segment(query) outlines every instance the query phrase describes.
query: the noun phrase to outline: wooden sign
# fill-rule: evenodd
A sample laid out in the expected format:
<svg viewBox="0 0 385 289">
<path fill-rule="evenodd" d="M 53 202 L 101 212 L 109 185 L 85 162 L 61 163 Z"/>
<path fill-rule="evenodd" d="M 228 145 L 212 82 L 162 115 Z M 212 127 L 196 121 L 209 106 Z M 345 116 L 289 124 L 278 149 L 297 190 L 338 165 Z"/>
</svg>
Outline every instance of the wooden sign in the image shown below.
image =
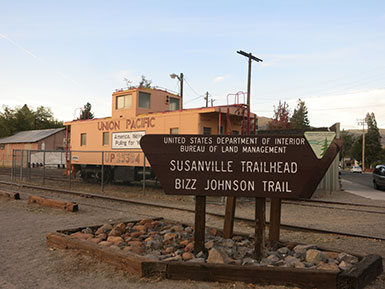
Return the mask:
<svg viewBox="0 0 385 289">
<path fill-rule="evenodd" d="M 335 132 L 313 132 L 299 135 L 281 135 L 259 134 L 254 136 L 214 135 L 146 135 L 142 137 L 140 144 L 166 194 L 185 195 L 254 197 L 289 198 L 310 198 L 319 183 L 339 151 L 342 141 L 335 139 Z"/>
</svg>

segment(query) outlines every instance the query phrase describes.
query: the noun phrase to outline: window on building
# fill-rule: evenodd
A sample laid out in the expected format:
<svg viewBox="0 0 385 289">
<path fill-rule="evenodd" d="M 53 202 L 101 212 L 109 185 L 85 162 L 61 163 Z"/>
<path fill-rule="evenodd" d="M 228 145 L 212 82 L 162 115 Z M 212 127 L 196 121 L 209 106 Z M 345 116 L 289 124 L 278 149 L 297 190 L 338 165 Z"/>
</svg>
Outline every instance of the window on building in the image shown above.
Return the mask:
<svg viewBox="0 0 385 289">
<path fill-rule="evenodd" d="M 132 104 L 132 94 L 128 94 L 128 95 L 117 96 L 116 99 L 116 109 L 131 108 Z"/>
<path fill-rule="evenodd" d="M 0 144 L 0 150 L 4 150 L 5 146 L 5 144 Z"/>
<path fill-rule="evenodd" d="M 222 124 L 220 127 L 220 133 L 218 133 L 222 135 L 224 132 L 224 127 Z"/>
<path fill-rule="evenodd" d="M 103 145 L 109 145 L 109 132 L 103 132 Z"/>
<path fill-rule="evenodd" d="M 177 128 L 170 128 L 170 134 L 178 134 L 179 133 L 179 129 Z"/>
<path fill-rule="evenodd" d="M 171 111 L 175 110 L 179 110 L 180 106 L 179 107 L 180 101 L 180 99 L 176 98 L 170 98 L 170 102 L 169 109 Z"/>
<path fill-rule="evenodd" d="M 232 133 L 234 135 L 239 135 L 239 131 L 235 130 L 233 130 Z"/>
<path fill-rule="evenodd" d="M 86 133 L 82 133 L 81 136 L 81 144 L 79 145 L 84 146 L 86 145 Z"/>
<path fill-rule="evenodd" d="M 206 135 L 211 135 L 211 128 L 209 127 L 204 127 L 203 130 L 203 134 Z"/>
<path fill-rule="evenodd" d="M 142 108 L 150 108 L 150 98 L 151 94 L 150 93 L 140 92 L 139 93 L 139 107 Z"/>
</svg>

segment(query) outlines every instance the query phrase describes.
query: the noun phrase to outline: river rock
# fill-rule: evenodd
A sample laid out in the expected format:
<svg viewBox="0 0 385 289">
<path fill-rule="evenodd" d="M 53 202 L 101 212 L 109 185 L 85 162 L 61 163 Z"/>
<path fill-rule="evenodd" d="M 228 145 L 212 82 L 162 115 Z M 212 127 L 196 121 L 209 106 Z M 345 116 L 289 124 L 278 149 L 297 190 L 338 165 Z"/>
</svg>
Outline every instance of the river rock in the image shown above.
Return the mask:
<svg viewBox="0 0 385 289">
<path fill-rule="evenodd" d="M 88 234 L 93 234 L 94 233 L 92 229 L 88 227 L 84 229 L 80 232 Z"/>
<path fill-rule="evenodd" d="M 188 261 L 194 258 L 195 258 L 194 254 L 193 254 L 190 252 L 185 252 L 182 254 L 182 258 L 184 261 Z"/>
<path fill-rule="evenodd" d="M 277 252 L 278 253 L 281 255 L 285 255 L 286 256 L 290 254 L 290 250 L 286 247 L 282 247 L 278 249 Z"/>
<path fill-rule="evenodd" d="M 338 268 L 337 264 L 333 263 L 327 263 L 321 262 L 317 265 L 317 269 L 324 270 L 336 271 L 340 271 L 339 266 Z"/>
<path fill-rule="evenodd" d="M 107 241 L 113 243 L 115 245 L 119 245 L 117 244 L 122 243 L 125 241 L 119 236 L 109 236 L 107 239 Z"/>
<path fill-rule="evenodd" d="M 108 234 L 110 230 L 111 232 L 112 228 L 112 225 L 110 224 L 105 224 L 103 225 L 97 229 L 97 232 L 96 230 L 95 235 L 98 235 L 103 233 Z"/>
<path fill-rule="evenodd" d="M 120 227 L 115 227 L 107 234 L 110 236 L 121 236 L 123 232 Z"/>
<path fill-rule="evenodd" d="M 144 225 L 148 223 L 150 223 L 157 222 L 152 219 L 142 219 L 139 223 L 140 225 Z"/>
<path fill-rule="evenodd" d="M 111 246 L 113 243 L 106 241 L 101 241 L 101 242 L 97 244 L 101 246 L 107 247 Z"/>
<path fill-rule="evenodd" d="M 213 247 L 209 252 L 208 254 L 207 263 L 211 263 L 226 264 L 228 259 L 228 257 L 226 253 L 221 248 L 217 247 Z"/>
<path fill-rule="evenodd" d="M 314 245 L 299 245 L 295 246 L 293 250 L 295 253 L 306 254 L 307 250 L 312 249 L 316 249 L 316 246 Z"/>
<path fill-rule="evenodd" d="M 178 261 L 182 260 L 182 256 L 178 255 L 164 259 L 162 260 L 166 262 Z"/>
<path fill-rule="evenodd" d="M 337 258 L 337 260 L 341 261 L 345 261 L 347 263 L 354 264 L 359 262 L 357 261 L 359 261 L 357 257 L 351 255 L 346 253 L 340 253 Z"/>
<path fill-rule="evenodd" d="M 338 266 L 341 270 L 349 270 L 353 265 L 347 262 L 343 261 L 341 261 Z"/>
<path fill-rule="evenodd" d="M 316 264 L 322 261 L 326 261 L 328 259 L 326 255 L 320 251 L 315 249 L 308 249 L 306 253 L 306 261 L 313 264 Z"/>
<path fill-rule="evenodd" d="M 231 239 L 225 239 L 222 241 L 222 245 L 227 248 L 232 248 L 234 245 L 234 241 Z"/>
<path fill-rule="evenodd" d="M 94 237 L 94 235 L 93 234 L 83 233 L 79 231 L 79 232 L 74 233 L 70 235 L 70 237 L 77 238 L 77 239 L 86 240 Z"/>
</svg>

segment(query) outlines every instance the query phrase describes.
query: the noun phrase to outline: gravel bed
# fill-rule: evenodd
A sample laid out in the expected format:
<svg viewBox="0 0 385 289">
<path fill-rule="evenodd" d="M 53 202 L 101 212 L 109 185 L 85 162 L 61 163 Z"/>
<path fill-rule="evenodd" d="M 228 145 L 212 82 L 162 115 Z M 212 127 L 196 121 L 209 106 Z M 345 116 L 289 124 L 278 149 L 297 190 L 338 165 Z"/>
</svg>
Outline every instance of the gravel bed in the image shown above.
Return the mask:
<svg viewBox="0 0 385 289">
<path fill-rule="evenodd" d="M 53 197 L 67 198 L 68 201 L 80 202 L 79 212 L 73 213 L 27 204 L 23 189 L 20 189 L 22 200 L 17 201 L 0 198 L 0 261 L 0 288 L 12 289 L 17 288 L 93 288 L 97 289 L 106 288 L 182 288 L 254 288 L 285 289 L 294 287 L 276 286 L 263 286 L 241 283 L 212 283 L 189 281 L 179 281 L 139 278 L 125 274 L 111 266 L 77 254 L 47 248 L 45 244 L 45 234 L 60 230 L 112 223 L 126 222 L 130 220 L 147 219 L 157 217 L 165 217 L 186 224 L 193 224 L 194 214 L 140 206 L 127 205 L 98 200 L 68 197 L 52 194 Z M 383 220 L 378 216 L 353 212 L 343 212 L 343 219 L 341 211 L 303 207 L 284 207 L 282 222 L 296 221 L 300 224 L 310 224 L 336 229 L 341 228 L 360 233 L 362 228 L 366 227 L 367 232 L 385 236 Z M 365 254 L 377 254 L 385 258 L 385 242 L 376 240 L 341 236 L 337 235 L 281 230 L 281 241 L 316 245 L 320 247 L 332 248 L 337 251 Z M 167 196 L 154 189 L 143 194 L 140 189 L 121 187 L 110 192 L 109 186 L 106 193 L 116 196 L 193 208 L 193 199 L 189 197 L 181 197 Z M 240 202 L 235 213 L 248 217 L 253 216 L 253 204 L 246 202 Z M 365 288 L 371 289 L 385 289 L 385 274 L 382 274 L 376 281 Z M 254 229 L 242 222 L 236 222 L 235 230 L 250 235 Z M 207 216 L 207 226 L 219 228 L 223 227 L 223 221 L 218 218 Z M 219 204 L 209 204 L 207 209 L 223 213 L 224 208 L 219 199 L 215 199 Z M 327 196 L 328 200 L 339 199 L 342 193 L 344 201 L 349 201 L 349 193 L 339 192 L 334 195 Z M 86 189 L 91 192 L 100 192 L 96 189 L 91 186 Z"/>
</svg>

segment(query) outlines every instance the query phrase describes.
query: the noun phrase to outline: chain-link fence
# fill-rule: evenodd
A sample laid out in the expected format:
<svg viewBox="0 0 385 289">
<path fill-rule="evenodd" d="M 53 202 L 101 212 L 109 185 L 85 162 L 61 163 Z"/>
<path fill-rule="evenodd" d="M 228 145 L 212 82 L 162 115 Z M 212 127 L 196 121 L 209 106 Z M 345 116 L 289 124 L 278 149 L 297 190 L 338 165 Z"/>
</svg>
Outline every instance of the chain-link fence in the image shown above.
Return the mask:
<svg viewBox="0 0 385 289">
<path fill-rule="evenodd" d="M 12 157 L 11 179 L 14 181 L 28 181 L 45 185 L 52 185 L 56 187 L 78 188 L 80 189 L 86 186 L 94 188 L 99 186 L 100 191 L 104 191 L 106 185 L 115 184 L 132 184 L 145 190 L 150 187 L 160 187 L 142 151 L 57 151 L 35 150 L 13 150 Z"/>
</svg>

